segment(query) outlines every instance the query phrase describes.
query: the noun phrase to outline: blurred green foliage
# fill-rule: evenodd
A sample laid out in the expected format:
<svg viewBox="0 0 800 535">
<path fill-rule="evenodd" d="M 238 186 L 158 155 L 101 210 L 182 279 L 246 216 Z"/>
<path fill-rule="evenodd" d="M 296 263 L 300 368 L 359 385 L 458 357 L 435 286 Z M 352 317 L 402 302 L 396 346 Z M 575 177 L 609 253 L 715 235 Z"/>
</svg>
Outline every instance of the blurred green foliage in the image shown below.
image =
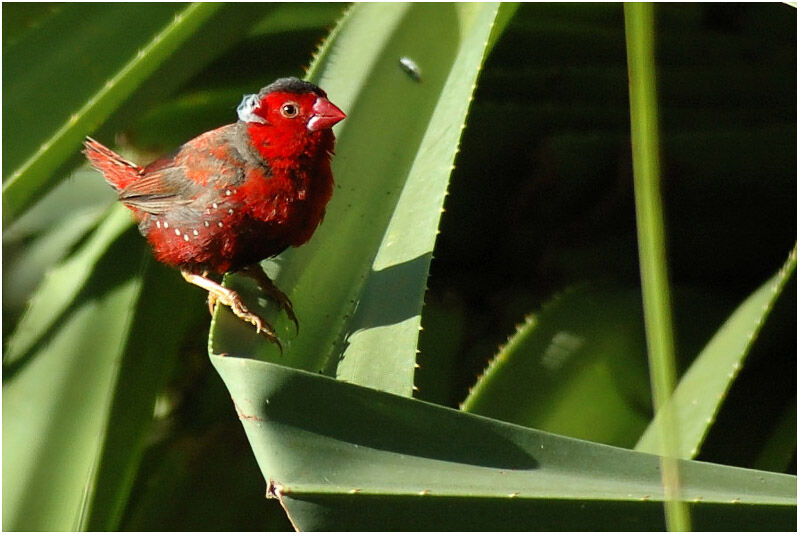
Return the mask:
<svg viewBox="0 0 800 535">
<path fill-rule="evenodd" d="M 623 11 L 615 4 L 522 4 L 485 66 L 462 141 L 431 268 L 420 346 L 419 397 L 455 406 L 462 400 L 489 359 L 526 314 L 537 311 L 557 291 L 580 282 L 612 282 L 637 289 L 639 277 L 631 171 Z M 677 355 L 683 370 L 733 308 L 779 268 L 796 240 L 796 12 L 783 5 L 725 4 L 662 4 L 656 8 L 658 70 L 664 192 L 671 282 L 684 298 L 676 297 Z M 712 444 L 734 443 L 737 436 L 752 444 L 763 439 L 767 428 L 792 401 L 795 385 L 796 332 L 788 326 L 763 335 L 721 416 L 748 414 L 731 427 L 715 428 L 700 458 L 746 466 L 755 458 L 738 449 L 726 453 Z M 429 366 L 438 376 L 440 362 L 430 363 L 435 347 L 437 360 L 451 354 L 453 379 L 448 388 L 425 377 Z M 775 324 L 792 325 L 795 320 L 795 297 L 790 287 L 775 312 Z M 739 390 L 760 390 L 758 404 L 739 399 Z M 447 317 L 448 328 L 427 328 Z"/>
</svg>

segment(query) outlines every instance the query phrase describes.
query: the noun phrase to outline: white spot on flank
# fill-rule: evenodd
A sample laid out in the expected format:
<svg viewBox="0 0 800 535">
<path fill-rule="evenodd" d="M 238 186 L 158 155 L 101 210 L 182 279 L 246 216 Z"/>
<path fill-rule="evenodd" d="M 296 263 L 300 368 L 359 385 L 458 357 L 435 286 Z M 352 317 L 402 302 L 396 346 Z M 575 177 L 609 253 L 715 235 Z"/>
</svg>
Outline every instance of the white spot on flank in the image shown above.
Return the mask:
<svg viewBox="0 0 800 535">
<path fill-rule="evenodd" d="M 195 229 L 194 231 L 193 229 L 193 234 L 194 236 L 198 236 L 199 234 L 199 232 Z"/>
<path fill-rule="evenodd" d="M 205 227 L 209 227 L 209 223 L 208 221 L 204 221 L 204 225 Z"/>
<path fill-rule="evenodd" d="M 186 234 L 184 234 L 183 237 L 184 241 L 189 241 L 189 236 Z"/>
<path fill-rule="evenodd" d="M 234 211 L 233 209 L 228 209 L 228 213 L 231 215 L 233 215 Z"/>
<path fill-rule="evenodd" d="M 159 228 L 161 228 L 160 221 L 156 220 L 156 224 L 157 228 L 161 229 Z"/>
<path fill-rule="evenodd" d="M 176 236 L 180 236 L 181 233 L 179 229 L 175 229 L 175 232 Z"/>
<path fill-rule="evenodd" d="M 218 227 L 222 228 L 223 227 L 223 223 L 221 221 L 217 223 Z"/>
<path fill-rule="evenodd" d="M 226 189 L 225 192 L 226 197 L 231 195 L 231 191 Z"/>
<path fill-rule="evenodd" d="M 169 226 L 168 222 L 165 221 L 164 224 L 164 228 L 166 228 L 164 229 L 169 228 Z"/>
<path fill-rule="evenodd" d="M 212 209 L 217 209 L 218 207 L 217 203 L 216 202 L 212 203 Z"/>
</svg>

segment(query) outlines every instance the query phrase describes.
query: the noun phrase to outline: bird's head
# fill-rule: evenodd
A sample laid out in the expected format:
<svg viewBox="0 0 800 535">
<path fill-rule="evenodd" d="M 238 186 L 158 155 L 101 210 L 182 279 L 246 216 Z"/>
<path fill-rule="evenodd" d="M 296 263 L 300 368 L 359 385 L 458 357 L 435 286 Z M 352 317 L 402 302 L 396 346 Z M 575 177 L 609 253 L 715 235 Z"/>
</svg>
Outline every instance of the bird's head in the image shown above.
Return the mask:
<svg viewBox="0 0 800 535">
<path fill-rule="evenodd" d="M 262 89 L 256 94 L 245 95 L 237 110 L 240 121 L 246 123 L 253 142 L 262 154 L 279 150 L 290 152 L 303 151 L 303 146 L 320 138 L 322 132 L 329 130 L 346 116 L 339 108 L 329 101 L 325 92 L 315 85 L 295 78 L 281 78 Z"/>
</svg>

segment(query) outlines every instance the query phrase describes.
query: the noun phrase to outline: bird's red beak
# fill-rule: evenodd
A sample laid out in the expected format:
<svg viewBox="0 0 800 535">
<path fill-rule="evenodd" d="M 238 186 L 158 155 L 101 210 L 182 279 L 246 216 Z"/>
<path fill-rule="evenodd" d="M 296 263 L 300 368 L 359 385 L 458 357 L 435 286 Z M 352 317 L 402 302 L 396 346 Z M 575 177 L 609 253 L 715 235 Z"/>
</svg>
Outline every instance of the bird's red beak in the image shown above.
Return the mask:
<svg viewBox="0 0 800 535">
<path fill-rule="evenodd" d="M 307 125 L 308 131 L 316 131 L 330 128 L 347 116 L 339 108 L 330 102 L 327 98 L 319 97 L 315 102 L 312 108 L 313 114 Z"/>
</svg>

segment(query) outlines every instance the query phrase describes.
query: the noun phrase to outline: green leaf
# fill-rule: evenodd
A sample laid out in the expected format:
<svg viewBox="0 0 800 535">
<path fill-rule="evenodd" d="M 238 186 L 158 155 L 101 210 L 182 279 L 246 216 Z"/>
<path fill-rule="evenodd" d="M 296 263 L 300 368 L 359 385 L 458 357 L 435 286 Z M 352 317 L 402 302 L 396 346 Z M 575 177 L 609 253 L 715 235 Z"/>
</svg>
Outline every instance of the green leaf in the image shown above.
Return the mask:
<svg viewBox="0 0 800 535">
<path fill-rule="evenodd" d="M 648 3 L 628 3 L 624 8 L 630 103 L 632 159 L 639 264 L 651 386 L 654 408 L 663 414 L 658 423 L 661 427 L 663 482 L 668 498 L 664 508 L 669 531 L 689 531 L 691 522 L 688 510 L 680 501 L 681 473 L 675 461 L 681 429 L 676 423 L 668 402 L 676 383 L 676 369 L 666 246 L 666 237 L 661 195 L 659 120 L 655 58 L 655 21 L 653 5 Z"/>
<path fill-rule="evenodd" d="M 330 27 L 331 20 L 336 20 L 348 4 L 331 2 L 321 3 L 301 3 L 289 2 L 277 4 L 269 17 L 265 18 L 251 30 L 250 36 L 258 36 L 267 34 L 284 35 L 288 32 L 297 32 L 303 30 Z"/>
<path fill-rule="evenodd" d="M 296 528 L 303 530 L 346 530 L 356 526 L 365 530 L 572 530 L 604 528 L 623 530 L 663 530 L 663 491 L 659 470 L 659 457 L 545 433 L 334 380 L 327 377 L 256 360 L 213 356 L 211 360 L 227 385 L 272 496 L 279 498 Z M 796 477 L 690 461 L 680 461 L 684 496 L 690 503 L 697 529 L 793 529 L 796 512 Z"/>
<path fill-rule="evenodd" d="M 169 22 L 179 10 L 179 5 L 155 5 L 147 10 L 124 4 L 76 4 L 54 5 L 46 15 L 32 21 L 3 45 L 3 73 L 5 79 L 3 105 L 3 176 L 4 182 L 82 107 L 148 40 Z M 33 17 L 35 7 L 31 4 L 3 5 L 4 31 L 7 18 Z M 119 32 L 119 27 L 128 23 L 128 32 Z M 111 37 L 115 46 L 108 46 Z"/>
<path fill-rule="evenodd" d="M 325 220 L 310 243 L 269 263 L 268 269 L 278 285 L 291 297 L 303 333 L 294 339 L 285 319 L 262 307 L 261 313 L 276 320 L 286 353 L 279 357 L 277 349 L 227 311 L 219 312 L 212 328 L 210 350 L 215 354 L 256 355 L 307 370 L 320 371 L 341 379 L 408 396 L 412 393 L 415 356 L 423 294 L 441 210 L 462 127 L 497 11 L 497 5 L 401 4 L 377 5 L 355 4 L 320 51 L 309 74 L 349 116 L 340 126 L 333 168 L 337 186 Z M 417 82 L 401 69 L 399 59 L 405 56 L 419 59 L 423 81 Z M 259 293 L 231 277 L 227 278 L 255 303 Z"/>
<path fill-rule="evenodd" d="M 117 380 L 102 432 L 103 441 L 87 494 L 81 528 L 91 531 L 114 531 L 119 529 L 152 423 L 156 396 L 164 389 L 167 377 L 180 353 L 189 326 L 208 317 L 203 302 L 204 294 L 184 283 L 175 271 L 148 258 L 141 281 L 142 289 L 131 315 L 131 322 L 126 332 Z"/>
<path fill-rule="evenodd" d="M 685 460 L 695 456 L 711 426 L 717 413 L 760 330 L 787 282 L 796 272 L 796 245 L 783 267 L 740 305 L 711 339 L 684 375 L 669 402 L 681 428 L 681 439 L 677 453 Z M 658 421 L 662 417 L 658 414 L 645 431 L 636 446 L 636 450 L 654 453 L 660 453 L 660 445 Z"/>
<path fill-rule="evenodd" d="M 41 287 L 23 322 L 27 325 L 49 325 L 44 343 L 38 343 L 24 360 L 14 360 L 14 374 L 4 366 L 3 383 L 3 528 L 10 530 L 70 531 L 78 528 L 84 493 L 103 440 L 102 434 L 120 363 L 122 342 L 131 320 L 129 309 L 141 291 L 141 280 L 128 269 L 121 271 L 117 259 L 141 258 L 141 247 L 137 247 L 136 236 L 131 232 L 118 239 L 118 232 L 107 242 L 95 238 L 65 266 L 55 271 Z M 48 308 L 48 295 L 53 295 L 58 287 L 69 288 L 69 314 L 60 314 L 56 325 Z M 79 284 L 80 293 L 73 287 L 69 274 L 82 271 L 93 275 L 87 285 Z M 106 235 L 120 225 L 113 216 L 94 233 Z M 115 254 L 96 265 L 97 259 L 109 246 Z M 11 340 L 28 336 L 22 324 Z"/>
<path fill-rule="evenodd" d="M 9 254 L 9 249 L 4 249 L 6 260 L 3 306 L 24 306 L 35 288 L 42 280 L 46 272 L 61 261 L 69 252 L 98 222 L 106 210 L 91 208 L 71 214 L 70 220 L 49 228 L 33 239 L 18 251 L 19 255 Z"/>
<path fill-rule="evenodd" d="M 632 446 L 647 424 L 650 417 L 640 408 L 649 401 L 634 391 L 634 385 L 647 384 L 647 373 L 644 366 L 646 350 L 642 325 L 641 297 L 638 291 L 616 288 L 583 286 L 565 292 L 544 307 L 540 313 L 528 319 L 507 342 L 471 390 L 461 408 L 466 411 L 550 432 L 618 446 Z"/>
<path fill-rule="evenodd" d="M 15 99 L 47 105 L 54 100 L 59 107 L 58 112 L 41 128 L 47 137 L 29 140 L 26 145 L 12 148 L 11 154 L 24 155 L 24 161 L 19 159 L 3 184 L 3 205 L 4 221 L 11 221 L 33 202 L 53 181 L 55 170 L 73 155 L 83 137 L 104 121 L 153 72 L 209 17 L 220 7 L 216 4 L 201 3 L 190 5 L 174 16 L 171 21 L 124 64 L 105 79 L 98 80 L 97 76 L 77 77 L 73 74 L 65 78 L 78 81 L 81 86 L 76 95 L 87 100 L 77 102 L 72 113 L 64 117 L 65 106 L 61 100 L 51 98 L 55 87 L 68 94 L 60 83 L 48 85 L 45 81 L 50 78 L 49 67 L 59 63 L 64 69 L 74 69 L 78 65 L 91 72 L 95 63 L 86 61 L 86 50 L 108 49 L 107 36 L 96 34 L 99 27 L 83 6 L 67 6 L 65 16 L 53 19 L 53 35 L 38 33 L 31 37 L 38 40 L 40 58 L 32 57 L 18 49 L 22 44 L 8 50 L 4 46 L 3 57 L 14 64 L 8 69 L 23 75 L 10 77 L 15 83 L 7 89 L 12 99 L 4 99 L 3 112 L 18 109 L 20 113 L 31 109 Z M 87 9 L 116 10 L 116 16 L 147 16 L 149 12 L 121 4 Z M 73 29 L 74 24 L 88 24 L 95 32 L 86 34 Z M 137 22 L 129 19 L 116 23 L 127 28 L 137 28 Z M 26 121 L 16 115 L 6 117 L 7 123 L 19 124 Z M 69 46 L 63 43 L 65 34 L 72 39 Z M 51 39 L 59 40 L 57 45 L 42 43 Z M 68 29 L 64 34 L 57 31 L 62 26 Z M 37 98 L 36 91 L 45 93 Z M 4 130 L 4 139 L 10 138 Z M 148 35 L 147 28 L 141 32 Z M 94 61 L 102 61 L 99 56 Z"/>
<path fill-rule="evenodd" d="M 31 356 L 30 352 L 46 338 L 56 325 L 66 317 L 69 309 L 92 275 L 95 264 L 99 262 L 120 236 L 127 230 L 131 229 L 131 217 L 127 210 L 121 207 L 116 207 L 76 253 L 64 261 L 58 268 L 47 273 L 44 280 L 34 295 L 25 314 L 21 320 L 3 355 L 4 376 L 21 365 Z M 139 254 L 143 253 L 140 247 Z"/>
<path fill-rule="evenodd" d="M 80 217 L 83 212 L 99 212 L 98 218 L 116 200 L 113 192 L 97 173 L 87 165 L 73 172 L 67 180 L 63 180 L 44 197 L 11 224 L 3 228 L 3 244 L 21 242 L 58 227 L 69 225 L 71 218 L 77 213 Z"/>
<path fill-rule="evenodd" d="M 121 208 L 113 212 L 74 255 L 52 271 L 37 292 L 17 331 L 10 338 L 11 358 L 4 366 L 3 380 L 4 482 L 4 528 L 27 530 L 117 529 L 152 417 L 154 401 L 182 341 L 188 319 L 203 312 L 202 294 L 180 282 L 178 275 L 147 257 L 142 239 L 131 227 L 128 212 Z M 188 303 L 182 308 L 158 306 L 165 299 Z"/>
<path fill-rule="evenodd" d="M 131 493 L 119 531 L 147 532 L 228 531 L 234 528 L 241 531 L 288 531 L 292 528 L 278 502 L 264 500 L 265 484 L 242 428 L 230 404 L 230 395 L 198 344 L 197 354 L 182 354 L 174 377 L 185 384 L 176 389 L 174 383 L 157 401 L 158 413 L 154 427 L 157 432 L 149 434 L 149 445 L 139 467 L 137 480 Z M 193 386 L 186 389 L 187 382 Z"/>
<path fill-rule="evenodd" d="M 70 180 L 64 181 L 12 224 L 3 229 L 4 272 L 3 277 L 3 305 L 21 313 L 33 292 L 48 271 L 63 260 L 76 246 L 103 218 L 114 198 L 114 194 L 97 173 L 84 168 L 73 174 Z"/>
</svg>

